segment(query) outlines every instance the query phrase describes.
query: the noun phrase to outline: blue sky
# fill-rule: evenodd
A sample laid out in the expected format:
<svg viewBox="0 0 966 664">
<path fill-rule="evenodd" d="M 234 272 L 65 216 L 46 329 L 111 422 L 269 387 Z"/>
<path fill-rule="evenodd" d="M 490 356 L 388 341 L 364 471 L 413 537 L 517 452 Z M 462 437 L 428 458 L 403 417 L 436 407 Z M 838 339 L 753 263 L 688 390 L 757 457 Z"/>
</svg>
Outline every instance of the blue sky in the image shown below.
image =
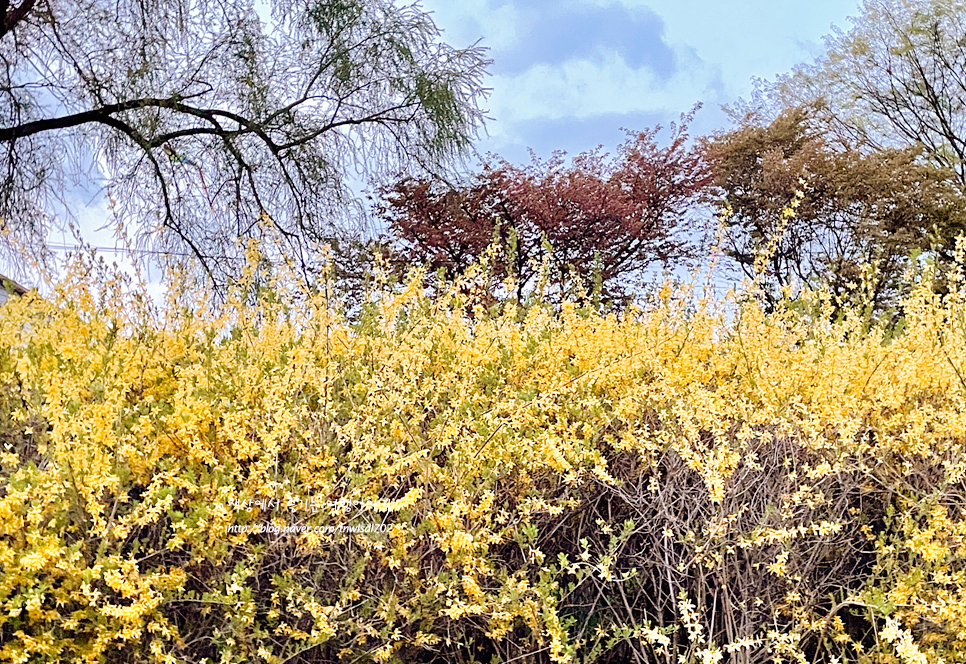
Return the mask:
<svg viewBox="0 0 966 664">
<path fill-rule="evenodd" d="M 528 162 L 528 147 L 543 159 L 559 148 L 572 155 L 601 145 L 611 151 L 626 137 L 620 128 L 639 130 L 659 124 L 665 127 L 700 101 L 703 105 L 690 129 L 693 137 L 728 127 L 728 118 L 719 108 L 751 93 L 753 76 L 770 79 L 822 53 L 822 38 L 835 25 L 847 29 L 847 17 L 858 13 L 857 0 L 812 0 L 808 3 L 785 0 L 536 0 L 424 0 L 420 3 L 443 31 L 443 40 L 458 48 L 480 41 L 494 61 L 486 85 L 493 90 L 486 104 L 488 111 L 487 133 L 476 145 L 479 154 L 493 153 L 519 164 Z M 93 231 L 111 218 L 104 200 L 77 201 L 85 238 L 102 247 L 116 245 L 109 228 Z M 47 239 L 52 243 L 74 244 L 67 232 L 56 232 Z M 0 271 L 18 273 L 14 267 L 2 264 Z"/>
<path fill-rule="evenodd" d="M 480 153 L 494 152 L 516 163 L 526 161 L 528 146 L 543 158 L 556 148 L 574 154 L 602 144 L 611 149 L 624 139 L 620 127 L 638 130 L 658 124 L 666 126 L 698 102 L 704 103 L 692 126 L 692 135 L 709 133 L 729 125 L 721 106 L 750 95 L 753 77 L 770 79 L 822 53 L 822 37 L 830 33 L 832 24 L 848 29 L 847 16 L 858 14 L 857 0 L 747 0 L 739 2 L 723 0 L 423 0 L 422 5 L 444 31 L 443 39 L 453 46 L 465 46 L 477 41 L 490 48 L 491 67 L 488 133 L 477 145 Z"/>
</svg>

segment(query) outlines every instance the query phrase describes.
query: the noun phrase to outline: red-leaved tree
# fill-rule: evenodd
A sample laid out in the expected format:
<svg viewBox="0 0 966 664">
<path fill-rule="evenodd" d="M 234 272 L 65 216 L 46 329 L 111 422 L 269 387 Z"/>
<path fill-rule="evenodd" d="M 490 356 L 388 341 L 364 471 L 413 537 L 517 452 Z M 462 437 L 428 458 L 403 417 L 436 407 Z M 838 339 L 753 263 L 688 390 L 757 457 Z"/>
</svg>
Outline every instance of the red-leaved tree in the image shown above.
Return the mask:
<svg viewBox="0 0 966 664">
<path fill-rule="evenodd" d="M 612 158 L 599 149 L 578 155 L 568 163 L 560 151 L 544 162 L 533 156 L 531 165 L 520 168 L 499 159 L 456 188 L 430 180 L 405 178 L 381 190 L 381 203 L 377 209 L 398 241 L 404 259 L 445 273 L 450 279 L 463 271 L 495 241 L 499 245 L 493 268 L 497 279 L 511 274 L 516 278 L 518 300 L 534 285 L 543 259 L 549 262 L 551 287 L 561 293 L 599 288 L 602 297 L 611 301 L 628 297 L 635 281 L 649 268 L 690 258 L 692 242 L 681 233 L 686 213 L 699 201 L 710 182 L 708 167 L 697 151 L 688 145 L 687 124 L 692 115 L 684 115 L 680 124 L 671 126 L 671 142 L 663 148 L 655 140 L 659 128 L 631 134 Z"/>
</svg>

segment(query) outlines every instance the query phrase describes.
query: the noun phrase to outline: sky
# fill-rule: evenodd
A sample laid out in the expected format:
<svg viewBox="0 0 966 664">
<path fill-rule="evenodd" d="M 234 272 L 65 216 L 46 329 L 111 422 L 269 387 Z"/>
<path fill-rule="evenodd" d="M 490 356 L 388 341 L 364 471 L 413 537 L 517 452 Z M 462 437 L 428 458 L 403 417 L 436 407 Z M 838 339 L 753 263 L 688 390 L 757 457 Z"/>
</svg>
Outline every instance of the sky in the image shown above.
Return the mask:
<svg viewBox="0 0 966 664">
<path fill-rule="evenodd" d="M 443 31 L 442 40 L 456 48 L 478 43 L 487 47 L 493 62 L 485 85 L 493 90 L 484 105 L 487 110 L 486 132 L 475 145 L 482 159 L 492 153 L 519 165 L 529 162 L 528 148 L 545 160 L 556 149 L 574 155 L 601 145 L 612 152 L 626 136 L 621 128 L 638 131 L 658 125 L 665 127 L 700 102 L 702 106 L 690 127 L 692 137 L 728 128 L 730 120 L 720 107 L 750 95 L 753 77 L 769 79 L 823 53 L 822 37 L 831 32 L 833 24 L 847 30 L 847 16 L 858 13 L 857 0 L 741 0 L 422 0 L 421 5 Z M 86 239 L 99 247 L 116 247 L 110 228 L 93 231 L 111 217 L 106 201 L 92 199 L 80 202 L 79 214 Z M 48 242 L 73 245 L 73 240 L 66 232 L 49 236 Z M 15 267 L 2 265 L 0 271 L 16 273 Z"/>
<path fill-rule="evenodd" d="M 480 153 L 495 153 L 516 164 L 528 161 L 528 147 L 543 159 L 556 149 L 575 154 L 602 145 L 611 150 L 625 138 L 621 128 L 639 131 L 659 124 L 665 128 L 700 101 L 703 105 L 691 126 L 691 135 L 702 135 L 726 128 L 730 121 L 720 107 L 750 96 L 753 77 L 769 79 L 823 53 L 822 37 L 830 33 L 833 24 L 848 30 L 847 17 L 859 13 L 856 0 L 553 0 L 425 0 L 421 3 L 443 31 L 443 41 L 460 48 L 480 40 L 493 60 L 486 136 L 476 144 Z"/>
</svg>

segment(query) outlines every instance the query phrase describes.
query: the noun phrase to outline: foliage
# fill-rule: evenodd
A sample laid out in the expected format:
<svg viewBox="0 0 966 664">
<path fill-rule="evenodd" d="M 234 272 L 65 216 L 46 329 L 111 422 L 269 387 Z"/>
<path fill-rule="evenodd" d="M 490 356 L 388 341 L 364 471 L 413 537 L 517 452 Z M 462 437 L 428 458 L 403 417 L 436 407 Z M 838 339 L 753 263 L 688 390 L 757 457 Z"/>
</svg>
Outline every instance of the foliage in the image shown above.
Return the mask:
<svg viewBox="0 0 966 664">
<path fill-rule="evenodd" d="M 926 274 L 905 303 L 905 328 L 886 339 L 854 310 L 833 323 L 828 293 L 806 291 L 798 305 L 769 313 L 747 298 L 727 316 L 666 285 L 648 307 L 605 316 L 571 302 L 520 309 L 512 301 L 494 315 L 464 316 L 467 294 L 486 287 L 484 275 L 473 270 L 435 299 L 427 299 L 418 273 L 402 287 L 372 290 L 358 323 L 349 325 L 331 305 L 330 293 L 297 290 L 290 275 L 264 273 L 254 252 L 243 279 L 218 308 L 204 292 L 173 278 L 167 306 L 160 314 L 122 280 L 83 262 L 47 297 L 14 298 L 0 310 L 0 443 L 0 661 L 249 662 L 579 662 L 833 662 L 959 662 L 966 654 L 966 552 L 964 548 L 966 303 L 959 274 L 946 297 L 934 294 Z M 244 527 L 277 526 L 274 534 Z"/>
<path fill-rule="evenodd" d="M 441 269 L 449 279 L 460 274 L 481 257 L 495 240 L 500 252 L 492 258 L 496 278 L 514 277 L 518 302 L 535 286 L 545 258 L 549 266 L 551 286 L 564 296 L 597 290 L 607 300 L 625 300 L 633 286 L 633 279 L 652 266 L 676 264 L 692 255 L 687 240 L 675 232 L 708 183 L 707 170 L 698 153 L 688 145 L 686 130 L 692 115 L 685 115 L 679 126 L 673 126 L 668 147 L 660 147 L 655 139 L 660 128 L 631 134 L 612 159 L 597 150 L 576 156 L 569 165 L 560 151 L 545 163 L 533 155 L 531 165 L 521 168 L 500 160 L 496 165 L 487 165 L 465 185 L 457 186 L 425 179 L 406 178 L 382 190 L 381 213 L 400 242 L 402 257 L 435 271 Z"/>
<path fill-rule="evenodd" d="M 959 187 L 966 187 L 966 108 L 962 75 L 966 62 L 966 4 L 959 0 L 863 0 L 860 13 L 847 33 L 838 29 L 826 39 L 827 53 L 811 65 L 802 65 L 765 89 L 786 106 L 823 100 L 825 105 L 823 116 L 831 132 L 873 148 L 923 146 L 933 162 L 953 171 Z"/>
<path fill-rule="evenodd" d="M 348 234 L 362 209 L 354 204 L 346 181 L 353 172 L 377 176 L 403 167 L 439 169 L 452 157 L 465 154 L 481 122 L 482 77 L 488 64 L 482 48 L 455 49 L 440 41 L 438 29 L 418 5 L 398 6 L 388 0 L 276 0 L 271 3 L 271 21 L 264 23 L 249 0 L 149 2 L 90 0 L 24 0 L 17 6 L 0 1 L 0 217 L 6 241 L 27 244 L 35 255 L 45 255 L 44 241 L 56 214 L 71 211 L 69 203 L 57 204 L 69 184 L 105 186 L 129 231 L 138 233 L 142 244 L 174 259 L 192 258 L 218 284 L 239 273 L 247 238 L 266 236 L 283 241 L 289 255 L 308 258 L 312 244 Z"/>
<path fill-rule="evenodd" d="M 950 263 L 954 238 L 966 228 L 966 200 L 952 183 L 949 170 L 921 163 L 919 148 L 883 149 L 865 154 L 854 147 L 836 146 L 814 126 L 815 110 L 801 107 L 784 111 L 777 119 L 765 126 L 757 116 L 748 116 L 738 128 L 704 141 L 706 155 L 721 195 L 720 208 L 725 230 L 725 249 L 750 278 L 762 277 L 768 306 L 775 306 L 785 290 L 820 281 L 828 287 L 839 303 L 867 298 L 878 311 L 897 303 L 903 271 L 909 267 L 909 254 L 937 249 L 941 262 Z M 871 273 L 863 265 L 876 265 Z"/>
</svg>

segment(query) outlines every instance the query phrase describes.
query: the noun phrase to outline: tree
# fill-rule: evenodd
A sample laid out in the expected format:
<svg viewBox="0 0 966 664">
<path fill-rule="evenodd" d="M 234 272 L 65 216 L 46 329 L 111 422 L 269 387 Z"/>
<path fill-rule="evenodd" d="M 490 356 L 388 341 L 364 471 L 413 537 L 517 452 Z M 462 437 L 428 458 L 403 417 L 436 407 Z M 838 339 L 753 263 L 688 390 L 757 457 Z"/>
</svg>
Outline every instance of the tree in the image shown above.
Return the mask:
<svg viewBox="0 0 966 664">
<path fill-rule="evenodd" d="M 142 244 L 158 251 L 190 255 L 213 280 L 233 274 L 245 238 L 272 237 L 285 251 L 304 258 L 308 247 L 345 231 L 354 200 L 346 182 L 354 169 L 361 175 L 383 174 L 404 167 L 439 169 L 451 158 L 465 153 L 481 122 L 482 77 L 488 63 L 480 46 L 457 50 L 440 41 L 438 28 L 417 6 L 398 7 L 389 0 L 272 0 L 270 26 L 264 25 L 251 0 L 23 0 L 17 5 L 0 0 L 0 214 L 3 230 L 40 251 L 57 212 L 57 199 L 69 182 L 91 182 L 98 170 L 122 220 L 136 227 Z"/>
<path fill-rule="evenodd" d="M 633 278 L 652 266 L 686 260 L 692 253 L 686 240 L 677 231 L 687 212 L 699 199 L 709 180 L 705 163 L 687 141 L 687 115 L 672 130 L 670 145 L 660 148 L 655 139 L 660 128 L 631 134 L 612 159 L 599 149 L 579 155 L 568 165 L 560 151 L 544 162 L 533 156 L 530 166 L 520 168 L 501 160 L 486 166 L 464 185 L 453 187 L 426 179 L 406 178 L 383 190 L 380 212 L 399 241 L 405 258 L 447 272 L 450 277 L 462 272 L 496 240 L 502 250 L 494 265 L 497 276 L 514 275 L 519 300 L 535 282 L 542 259 L 550 260 L 552 284 L 564 293 L 578 287 L 592 293 L 594 274 L 599 276 L 602 297 L 615 300 L 629 296 Z"/>
<path fill-rule="evenodd" d="M 878 271 L 867 285 L 875 307 L 882 308 L 897 298 L 902 272 L 912 251 L 938 248 L 941 257 L 951 259 L 945 248 L 952 248 L 955 235 L 966 228 L 966 199 L 951 182 L 951 170 L 921 162 L 921 148 L 885 149 L 865 154 L 857 149 L 832 145 L 813 125 L 809 108 L 789 109 L 767 126 L 751 115 L 741 126 L 704 142 L 705 153 L 721 196 L 719 203 L 724 214 L 726 251 L 749 277 L 764 280 L 766 302 L 773 306 L 781 297 L 783 288 L 819 281 L 827 284 L 840 302 L 859 295 L 863 280 L 862 265 L 875 263 Z M 800 198 L 791 217 L 786 212 L 798 193 Z"/>
<path fill-rule="evenodd" d="M 966 3 L 961 0 L 863 0 L 861 16 L 852 19 L 853 27 L 846 33 L 838 29 L 826 39 L 827 54 L 811 65 L 802 65 L 764 90 L 787 107 L 822 100 L 824 104 L 822 116 L 832 130 L 849 142 L 872 148 L 924 146 L 927 156 L 937 164 L 952 169 L 960 187 L 966 189 L 966 78 Z"/>
</svg>

